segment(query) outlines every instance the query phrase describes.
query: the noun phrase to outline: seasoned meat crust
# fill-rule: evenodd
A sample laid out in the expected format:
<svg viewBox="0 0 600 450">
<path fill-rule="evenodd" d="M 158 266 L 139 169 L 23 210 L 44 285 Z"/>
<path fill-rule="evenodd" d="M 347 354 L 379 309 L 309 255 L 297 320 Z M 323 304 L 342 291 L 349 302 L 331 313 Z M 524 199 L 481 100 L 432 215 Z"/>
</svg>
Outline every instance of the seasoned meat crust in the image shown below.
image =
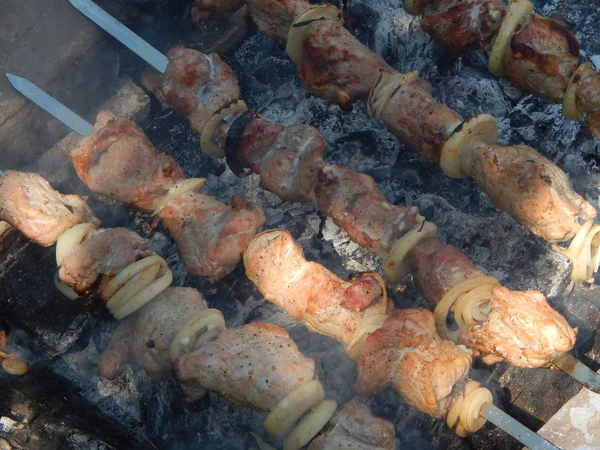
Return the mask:
<svg viewBox="0 0 600 450">
<path fill-rule="evenodd" d="M 471 353 L 462 346 L 456 346 L 453 342 L 441 339 L 436 331 L 432 312 L 419 308 L 395 311 L 385 322 L 383 326 L 369 335 L 357 361 L 358 375 L 354 390 L 360 395 L 374 395 L 380 392 L 386 387 L 391 387 L 407 402 L 421 411 L 438 418 L 444 416 L 452 403 L 454 387 L 460 387 L 465 381 L 471 366 Z"/>
<path fill-rule="evenodd" d="M 83 198 L 76 195 L 64 195 L 53 189 L 45 179 L 36 173 L 29 173 L 7 170 L 0 177 L 0 219 L 5 221 L 39 244 L 46 247 L 54 244 L 61 233 L 77 224 L 88 222 L 98 226 L 99 222 Z"/>
<path fill-rule="evenodd" d="M 337 450 L 341 449 L 354 450 L 396 450 L 396 438 L 394 426 L 391 422 L 373 416 L 369 408 L 358 400 L 354 399 L 345 404 L 343 408 L 335 414 L 329 423 L 330 429 L 313 440 L 308 447 L 308 450 Z"/>
<path fill-rule="evenodd" d="M 231 206 L 226 205 L 209 196 L 193 192 L 188 192 L 174 199 L 160 211 L 159 216 L 169 229 L 177 244 L 178 252 L 188 271 L 192 274 L 217 279 L 227 276 L 237 265 L 248 242 L 258 231 L 266 220 L 263 207 L 245 200 L 239 196 L 233 196 Z"/>
<path fill-rule="evenodd" d="M 255 322 L 242 327 L 226 329 L 219 334 L 216 339 L 193 352 L 181 356 L 175 363 L 176 374 L 184 391 L 190 400 L 197 400 L 205 389 L 213 391 L 233 402 L 260 411 L 270 411 L 295 388 L 314 379 L 315 375 L 314 361 L 301 353 L 295 343 L 284 329 L 269 323 Z"/>
<path fill-rule="evenodd" d="M 572 75 L 579 63 L 579 44 L 574 34 L 564 26 L 553 20 L 532 14 L 522 22 L 519 30 L 513 35 L 505 56 L 504 63 L 505 72 L 514 84 L 522 89 L 539 97 L 557 103 L 561 102 Z"/>
<path fill-rule="evenodd" d="M 237 77 L 229 66 L 215 52 L 207 55 L 197 51 L 179 46 L 173 48 L 168 52 L 169 64 L 162 78 L 162 83 L 154 92 L 158 99 L 165 105 L 185 116 L 193 130 L 201 134 L 205 125 L 213 114 L 232 102 L 240 98 L 240 91 Z"/>
<path fill-rule="evenodd" d="M 502 0 L 436 0 L 425 8 L 421 25 L 424 31 L 428 33 L 437 44 L 447 50 L 449 54 L 455 57 L 461 56 L 471 50 L 488 50 L 491 46 L 494 37 L 498 31 L 505 13 L 505 8 Z"/>
<path fill-rule="evenodd" d="M 261 33 L 273 39 L 283 45 L 287 43 L 287 37 L 289 29 L 296 17 L 298 15 L 311 6 L 309 2 L 304 0 L 246 0 L 252 19 Z"/>
<path fill-rule="evenodd" d="M 148 213 L 153 212 L 159 200 L 175 184 L 183 180 L 183 171 L 172 157 L 158 152 L 140 128 L 130 120 L 118 118 L 110 112 L 101 112 L 98 116 L 92 134 L 83 138 L 70 154 L 76 172 L 89 189 L 96 193 L 118 201 L 134 209 Z"/>
<path fill-rule="evenodd" d="M 59 276 L 61 280 L 70 286 L 79 294 L 84 294 L 101 277 L 111 277 L 117 274 L 126 267 L 140 258 L 150 245 L 150 240 L 141 237 L 133 231 L 125 228 L 114 228 L 110 229 L 99 229 L 92 232 L 84 240 L 65 256 L 63 263 L 59 271 Z"/>
<path fill-rule="evenodd" d="M 165 290 L 135 313 L 121 322 L 111 337 L 109 345 L 102 355 L 98 367 L 99 372 L 105 377 L 111 379 L 116 377 L 124 365 L 130 362 L 136 362 L 155 383 L 163 379 L 173 367 L 170 356 L 170 345 L 177 333 L 189 319 L 207 308 L 206 301 L 200 292 L 193 288 L 173 287 Z"/>
<path fill-rule="evenodd" d="M 311 93 L 345 109 L 350 109 L 353 102 L 357 100 L 366 100 L 381 70 L 392 71 L 391 67 L 379 56 L 359 42 L 340 22 L 332 21 L 319 21 L 307 26 L 307 30 L 302 45 L 302 54 L 300 62 L 297 67 L 297 74 L 303 86 Z"/>
<path fill-rule="evenodd" d="M 596 210 L 579 195 L 571 190 L 567 176 L 558 166 L 528 146 L 519 145 L 506 147 L 494 146 L 478 146 L 473 152 L 470 174 L 479 187 L 490 196 L 491 201 L 498 209 L 508 212 L 519 222 L 535 234 L 549 241 L 563 242 L 573 237 L 584 222 L 596 216 Z"/>
</svg>

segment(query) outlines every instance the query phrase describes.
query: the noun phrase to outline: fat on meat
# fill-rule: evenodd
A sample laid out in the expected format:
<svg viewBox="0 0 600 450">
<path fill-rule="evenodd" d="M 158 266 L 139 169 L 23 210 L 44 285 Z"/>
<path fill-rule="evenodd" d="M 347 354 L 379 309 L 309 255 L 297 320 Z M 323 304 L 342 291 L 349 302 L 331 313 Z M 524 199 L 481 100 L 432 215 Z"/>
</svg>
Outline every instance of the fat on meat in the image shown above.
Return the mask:
<svg viewBox="0 0 600 450">
<path fill-rule="evenodd" d="M 234 195 L 230 206 L 224 204 L 212 197 L 194 192 L 188 192 L 173 199 L 160 211 L 159 216 L 169 229 L 177 245 L 178 252 L 185 266 L 190 273 L 216 280 L 229 274 L 241 259 L 242 254 L 248 242 L 258 231 L 266 220 L 263 207 L 245 200 L 241 196 Z"/>
<path fill-rule="evenodd" d="M 153 212 L 158 202 L 172 186 L 184 179 L 183 171 L 172 157 L 158 151 L 138 126 L 130 120 L 118 118 L 110 112 L 102 112 L 98 115 L 92 134 L 83 138 L 70 154 L 76 172 L 89 189 L 96 193 L 118 201 L 130 207 L 146 213 Z"/>
<path fill-rule="evenodd" d="M 441 338 L 436 331 L 433 313 L 421 308 L 396 310 L 385 322 L 383 326 L 369 335 L 357 361 L 358 376 L 355 386 L 356 393 L 365 396 L 374 395 L 391 386 L 405 401 L 419 410 L 437 418 L 443 417 L 453 402 L 454 396 L 462 387 L 467 378 L 472 362 L 471 353 L 463 346 L 457 346 L 452 342 Z"/>
<path fill-rule="evenodd" d="M 38 174 L 7 170 L 0 177 L 0 219 L 5 221 L 39 244 L 46 247 L 54 244 L 61 233 L 77 224 L 88 222 L 98 226 L 99 221 L 89 207 L 84 199 L 76 195 L 64 195 L 53 189 L 46 179 Z"/>
<path fill-rule="evenodd" d="M 150 245 L 150 240 L 141 237 L 133 231 L 125 228 L 113 228 L 109 229 L 98 229 L 89 233 L 82 242 L 69 252 L 65 257 L 59 271 L 59 278 L 79 294 L 85 294 L 97 281 L 101 281 L 106 277 L 111 277 L 116 275 L 127 266 L 144 256 Z"/>
<path fill-rule="evenodd" d="M 159 382 L 174 368 L 170 356 L 170 345 L 177 333 L 187 321 L 207 308 L 207 304 L 201 293 L 195 289 L 184 287 L 172 287 L 165 290 L 135 313 L 122 321 L 114 332 L 108 346 L 103 353 L 99 362 L 98 369 L 103 376 L 109 379 L 114 379 L 126 364 L 133 362 L 143 369 L 154 382 Z"/>
<path fill-rule="evenodd" d="M 495 207 L 509 213 L 519 222 L 535 234 L 549 241 L 563 242 L 573 237 L 584 222 L 596 216 L 596 211 L 589 203 L 571 189 L 567 176 L 558 166 L 528 146 L 517 145 L 508 147 L 492 146 L 478 147 L 473 153 L 470 170 L 471 176 L 480 188 L 488 194 Z"/>
<path fill-rule="evenodd" d="M 255 322 L 241 327 L 225 329 L 212 341 L 191 353 L 186 354 L 175 360 L 175 371 L 184 392 L 189 399 L 193 401 L 202 397 L 205 390 L 213 391 L 233 402 L 260 411 L 270 411 L 295 388 L 315 379 L 315 366 L 313 360 L 303 355 L 285 330 L 273 324 Z"/>
<path fill-rule="evenodd" d="M 396 437 L 394 425 L 390 422 L 374 416 L 367 406 L 357 399 L 353 399 L 346 403 L 342 409 L 336 412 L 329 423 L 329 429 L 314 439 L 308 446 L 308 450 L 337 450 L 341 449 L 356 450 L 396 450 Z"/>
</svg>

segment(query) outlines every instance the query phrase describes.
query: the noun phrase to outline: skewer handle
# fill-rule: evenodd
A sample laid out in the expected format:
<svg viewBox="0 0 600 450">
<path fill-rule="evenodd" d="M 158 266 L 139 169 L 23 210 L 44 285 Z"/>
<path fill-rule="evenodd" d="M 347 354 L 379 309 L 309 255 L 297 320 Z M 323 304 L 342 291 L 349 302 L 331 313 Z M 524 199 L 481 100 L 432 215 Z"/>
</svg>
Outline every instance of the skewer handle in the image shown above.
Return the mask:
<svg viewBox="0 0 600 450">
<path fill-rule="evenodd" d="M 560 450 L 560 448 L 551 443 L 538 434 L 533 432 L 491 403 L 487 403 L 482 409 L 480 414 L 492 423 L 514 438 L 518 440 L 532 450 Z"/>
<path fill-rule="evenodd" d="M 600 375 L 596 373 L 573 356 L 567 353 L 563 353 L 549 362 L 553 365 L 566 373 L 572 377 L 578 382 L 593 392 L 600 394 Z"/>
<path fill-rule="evenodd" d="M 80 12 L 97 25 L 110 34 L 160 72 L 164 73 L 168 64 L 168 58 L 118 21 L 93 2 L 89 0 L 69 0 L 72 5 Z"/>
</svg>

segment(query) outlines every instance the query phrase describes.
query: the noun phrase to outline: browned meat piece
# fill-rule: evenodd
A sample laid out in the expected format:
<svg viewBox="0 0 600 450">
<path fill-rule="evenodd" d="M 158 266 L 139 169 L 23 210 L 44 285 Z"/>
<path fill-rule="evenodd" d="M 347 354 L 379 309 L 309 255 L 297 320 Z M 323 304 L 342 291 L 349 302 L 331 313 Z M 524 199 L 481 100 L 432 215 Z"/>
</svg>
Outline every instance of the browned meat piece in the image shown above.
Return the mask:
<svg viewBox="0 0 600 450">
<path fill-rule="evenodd" d="M 253 167 L 254 164 L 257 164 L 266 153 L 282 131 L 284 130 L 284 126 L 271 123 L 263 119 L 256 119 L 249 122 L 244 128 L 240 137 L 240 144 L 238 147 L 238 157 L 241 163 L 246 167 Z"/>
<path fill-rule="evenodd" d="M 467 279 L 476 277 L 485 276 L 485 273 L 476 268 L 468 258 L 457 248 L 449 245 L 445 245 L 437 238 L 433 237 L 420 242 L 409 252 L 409 258 L 411 270 L 415 284 L 423 296 L 432 303 L 437 304 L 450 289 Z"/>
<path fill-rule="evenodd" d="M 563 242 L 573 237 L 583 223 L 597 214 L 593 207 L 579 195 L 571 190 L 567 176 L 557 166 L 530 147 L 524 146 L 481 146 L 474 149 L 471 161 L 471 176 L 482 190 L 491 198 L 493 204 L 499 209 L 510 213 L 519 222 L 535 234 L 549 241 Z"/>
<path fill-rule="evenodd" d="M 192 20 L 196 23 L 207 19 L 215 15 L 226 14 L 224 13 L 232 12 L 240 8 L 245 2 L 245 0 L 194 0 L 191 12 Z"/>
<path fill-rule="evenodd" d="M 116 275 L 123 269 L 140 258 L 151 244 L 149 240 L 141 237 L 133 231 L 123 228 L 97 229 L 70 252 L 65 257 L 59 272 L 60 279 L 71 287 L 79 294 L 85 293 L 101 276 L 110 277 Z"/>
<path fill-rule="evenodd" d="M 294 240 L 288 230 L 273 230 L 257 236 L 249 245 L 244 255 L 244 261 L 247 275 L 265 297 L 269 301 L 279 306 L 310 329 L 342 342 L 347 346 L 352 340 L 365 315 L 360 311 L 382 298 L 382 288 L 371 274 L 364 274 L 359 278 L 350 282 L 344 281 L 318 263 L 307 261 L 304 257 L 302 249 Z"/>
<path fill-rule="evenodd" d="M 118 326 L 100 360 L 98 368 L 99 372 L 107 378 L 112 379 L 116 377 L 123 366 L 132 361 L 142 368 L 155 383 L 163 379 L 173 367 L 169 352 L 171 343 L 177 333 L 189 319 L 207 308 L 205 299 L 196 289 L 179 287 L 168 288 L 144 306 L 140 311 L 129 317 Z"/>
<path fill-rule="evenodd" d="M 318 173 L 318 181 L 314 191 L 316 205 L 321 212 L 333 219 L 334 223 L 347 232 L 355 242 L 385 258 L 399 238 L 412 229 L 420 216 L 418 208 L 397 206 L 388 202 L 383 194 L 379 189 L 372 177 L 354 172 L 338 165 L 327 165 Z"/>
<path fill-rule="evenodd" d="M 486 363 L 491 364 L 503 360 L 514 366 L 526 368 L 534 368 L 543 367 L 554 357 L 571 349 L 575 342 L 577 330 L 570 327 L 564 317 L 550 307 L 544 295 L 538 291 L 517 292 L 498 286 L 493 288 L 493 297 L 490 303 L 491 313 L 486 321 L 472 327 L 459 335 L 458 342 L 466 345 L 481 355 Z"/>
<path fill-rule="evenodd" d="M 189 192 L 174 199 L 158 213 L 161 219 L 165 222 L 177 244 L 178 252 L 187 270 L 192 274 L 217 279 L 229 274 L 240 260 L 243 252 L 248 242 L 262 226 L 266 220 L 263 207 L 246 201 L 241 197 L 233 195 L 231 206 L 225 205 L 214 198 L 199 193 Z"/>
<path fill-rule="evenodd" d="M 592 132 L 598 140 L 599 138 L 600 140 L 600 109 L 588 114 L 586 117 L 586 121 Z"/>
<path fill-rule="evenodd" d="M 357 100 L 366 100 L 379 74 L 380 69 L 393 71 L 382 58 L 360 43 L 340 22 L 330 21 L 318 21 L 308 26 L 303 42 L 301 60 L 297 68 L 297 74 L 303 86 L 314 95 L 324 98 L 330 102 L 338 105 L 343 109 L 350 109 L 353 102 Z"/>
<path fill-rule="evenodd" d="M 323 164 L 323 155 L 327 147 L 327 143 L 320 132 L 313 127 L 306 125 L 297 125 L 288 127 L 282 130 L 274 141 L 255 163 L 251 165 L 253 171 L 260 174 L 260 186 L 265 189 L 275 194 L 284 201 L 299 202 L 311 202 L 312 189 L 315 181 L 315 173 Z M 249 137 L 246 137 L 244 144 L 248 145 Z M 262 133 L 257 136 L 258 140 L 263 137 Z"/>
<path fill-rule="evenodd" d="M 445 105 L 438 102 L 431 96 L 432 86 L 421 78 L 404 85 L 397 90 L 387 103 L 381 114 L 381 119 L 389 130 L 411 149 L 433 162 L 439 162 L 441 149 L 449 136 L 463 122 L 460 115 Z"/>
<path fill-rule="evenodd" d="M 98 194 L 114 199 L 142 212 L 153 212 L 158 201 L 175 184 L 183 180 L 183 171 L 172 157 L 158 152 L 140 128 L 130 120 L 118 118 L 109 112 L 101 112 L 98 116 L 92 134 L 83 138 L 70 154 L 76 172 L 89 189 Z"/>
<path fill-rule="evenodd" d="M 425 8 L 421 25 L 424 31 L 428 33 L 436 43 L 447 50 L 450 55 L 457 57 L 463 55 L 471 50 L 488 50 L 491 46 L 492 41 L 499 29 L 505 13 L 503 0 L 437 0 Z"/>
<path fill-rule="evenodd" d="M 578 80 L 573 80 L 574 83 L 577 83 L 576 98 L 576 104 L 577 110 L 583 113 L 586 113 L 600 109 L 600 74 L 591 68 L 586 69 Z"/>
<path fill-rule="evenodd" d="M 54 244 L 62 232 L 77 224 L 88 222 L 96 225 L 100 223 L 83 198 L 76 195 L 64 195 L 53 189 L 45 179 L 37 174 L 7 170 L 0 177 L 0 218 L 16 228 L 29 238 L 44 246 L 49 246 Z"/>
<path fill-rule="evenodd" d="M 573 33 L 562 25 L 550 19 L 533 14 L 522 22 L 521 27 L 513 36 L 505 54 L 504 67 L 506 75 L 514 84 L 522 89 L 539 97 L 558 103 L 562 102 L 563 97 L 572 75 L 578 65 L 579 57 L 579 44 Z"/>
<path fill-rule="evenodd" d="M 356 399 L 346 403 L 342 409 L 335 414 L 329 423 L 330 429 L 313 440 L 308 447 L 308 450 L 337 450 L 341 449 L 380 450 L 396 450 L 396 438 L 394 426 L 391 422 L 373 416 L 369 408 Z"/>
<path fill-rule="evenodd" d="M 310 2 L 303 0 L 245 0 L 248 6 L 253 20 L 260 32 L 284 45 L 286 44 L 288 32 L 290 27 L 297 16 L 310 6 Z"/>
<path fill-rule="evenodd" d="M 453 342 L 441 339 L 436 331 L 432 312 L 419 308 L 395 311 L 386 321 L 382 327 L 369 335 L 357 361 L 358 378 L 354 388 L 359 395 L 375 395 L 388 386 L 392 387 L 406 402 L 414 406 L 419 410 L 435 417 L 442 417 L 452 404 L 454 388 L 463 384 L 471 367 L 471 354 L 462 346 L 456 346 Z"/>
<path fill-rule="evenodd" d="M 294 388 L 315 379 L 315 369 L 313 360 L 303 355 L 285 330 L 272 324 L 255 322 L 238 328 L 224 329 L 217 338 L 194 352 L 183 355 L 175 363 L 176 374 L 186 395 L 192 400 L 198 400 L 197 393 L 205 389 L 215 392 L 235 403 L 262 411 L 270 411 Z"/>
<path fill-rule="evenodd" d="M 193 130 L 201 134 L 204 127 L 213 114 L 240 97 L 240 91 L 237 78 L 230 67 L 215 53 L 207 55 L 197 51 L 178 46 L 168 51 L 169 64 L 164 74 L 162 83 L 154 93 L 162 103 L 185 116 Z"/>
</svg>

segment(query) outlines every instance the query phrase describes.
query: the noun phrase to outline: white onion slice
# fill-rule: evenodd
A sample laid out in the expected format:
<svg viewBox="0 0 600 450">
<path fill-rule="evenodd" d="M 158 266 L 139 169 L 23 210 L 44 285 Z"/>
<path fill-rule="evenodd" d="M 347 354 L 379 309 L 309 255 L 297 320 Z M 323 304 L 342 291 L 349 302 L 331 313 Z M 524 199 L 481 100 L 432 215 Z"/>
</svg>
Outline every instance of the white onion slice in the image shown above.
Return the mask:
<svg viewBox="0 0 600 450">
<path fill-rule="evenodd" d="M 472 117 L 463 122 L 458 130 L 455 131 L 446 141 L 441 151 L 439 164 L 444 173 L 451 178 L 466 178 L 470 176 L 470 165 L 472 152 L 474 148 L 481 144 L 490 145 L 496 144 L 498 137 L 498 129 L 496 119 L 490 115 L 486 114 L 480 114 L 480 115 Z"/>
<path fill-rule="evenodd" d="M 114 314 L 117 311 L 130 299 L 139 294 L 143 289 L 154 281 L 160 269 L 160 264 L 157 260 L 156 264 L 151 265 L 142 270 L 134 276 L 113 295 L 107 303 L 106 305 L 110 312 Z"/>
<path fill-rule="evenodd" d="M 403 74 L 396 72 L 391 72 L 384 70 L 380 70 L 380 76 L 374 84 L 370 92 L 367 104 L 369 114 L 377 120 L 381 120 L 382 114 L 387 104 L 391 98 L 396 92 L 398 88 L 415 80 L 418 78 L 418 72 L 416 71 L 407 74 Z"/>
<path fill-rule="evenodd" d="M 580 121 L 586 114 L 578 111 L 576 103 L 576 94 L 579 82 L 583 73 L 588 70 L 591 70 L 591 65 L 589 62 L 585 62 L 579 66 L 571 78 L 563 99 L 563 114 L 568 120 Z"/>
<path fill-rule="evenodd" d="M 173 362 L 183 355 L 201 347 L 202 345 L 215 338 L 222 331 L 226 328 L 224 318 L 220 310 L 214 309 L 207 309 L 188 320 L 175 336 L 170 347 L 170 357 Z"/>
<path fill-rule="evenodd" d="M 69 300 L 76 300 L 80 296 L 72 289 L 73 288 L 60 280 L 58 270 L 55 274 L 54 281 L 55 286 L 59 292 Z"/>
<path fill-rule="evenodd" d="M 134 297 L 129 300 L 119 309 L 113 314 L 116 319 L 120 320 L 137 311 L 157 296 L 163 291 L 170 286 L 173 280 L 172 272 L 168 269 L 166 273 L 144 289 Z"/>
<path fill-rule="evenodd" d="M 206 178 L 189 178 L 191 179 L 186 179 L 179 183 L 171 187 L 167 193 L 159 200 L 156 206 L 153 214 L 156 215 L 175 198 L 180 196 L 188 192 L 193 191 L 198 191 L 202 190 L 206 182 Z"/>
<path fill-rule="evenodd" d="M 496 278 L 489 276 L 481 276 L 483 277 L 470 278 L 458 284 L 448 291 L 437 305 L 434 312 L 435 318 L 435 324 L 439 335 L 444 339 L 448 339 L 456 342 L 456 341 L 461 330 L 449 330 L 446 323 L 447 316 L 455 302 L 462 296 L 468 294 L 480 286 L 490 285 L 492 287 L 500 284 Z"/>
<path fill-rule="evenodd" d="M 456 434 L 462 437 L 466 437 L 468 433 L 474 432 L 478 430 L 486 423 L 486 419 L 480 414 L 485 406 L 493 402 L 492 394 L 488 389 L 481 387 L 480 383 L 472 380 L 467 380 L 462 392 L 455 398 L 446 418 L 447 425 L 456 432 Z"/>
<path fill-rule="evenodd" d="M 225 151 L 214 143 L 213 138 L 215 131 L 223 119 L 232 114 L 241 113 L 248 111 L 246 103 L 242 100 L 236 100 L 229 105 L 218 111 L 208 120 L 201 133 L 201 138 L 200 142 L 203 153 L 215 157 L 221 157 L 225 156 Z"/>
<path fill-rule="evenodd" d="M 295 388 L 284 398 L 279 403 L 269 414 L 263 423 L 263 425 L 267 432 L 276 436 L 285 436 L 302 416 L 310 409 L 321 402 L 324 398 L 324 391 L 321 383 L 316 379 Z"/>
<path fill-rule="evenodd" d="M 332 400 L 324 400 L 317 406 L 305 417 L 299 423 L 285 439 L 283 449 L 286 450 L 299 450 L 311 441 L 329 421 L 334 414 L 337 408 L 337 403 Z"/>
<path fill-rule="evenodd" d="M 302 13 L 298 14 L 289 29 L 287 37 L 286 51 L 291 60 L 296 64 L 299 64 L 301 60 L 303 40 L 309 23 L 316 20 L 327 20 L 340 21 L 342 17 L 341 11 L 333 5 L 327 4 L 323 5 L 315 5 L 305 9 Z"/>
<path fill-rule="evenodd" d="M 90 223 L 82 223 L 73 226 L 62 233 L 59 236 L 56 243 L 56 260 L 58 267 L 62 266 L 64 259 L 75 247 L 81 243 L 89 232 L 93 229 L 95 229 L 94 225 Z"/>
<path fill-rule="evenodd" d="M 348 355 L 352 360 L 356 361 L 360 355 L 360 352 L 369 334 L 382 327 L 384 322 L 389 316 L 383 313 L 369 314 L 361 321 L 359 327 L 355 332 L 351 341 L 348 345 L 346 350 Z"/>
<path fill-rule="evenodd" d="M 488 67 L 490 72 L 496 75 L 503 75 L 504 71 L 504 63 L 505 55 L 511 39 L 522 19 L 533 12 L 534 6 L 529 0 L 511 0 L 508 6 L 506 15 L 503 20 L 492 47 L 489 58 Z"/>
<path fill-rule="evenodd" d="M 417 223 L 411 230 L 398 240 L 390 252 L 384 264 L 384 276 L 390 283 L 399 283 L 407 276 L 410 271 L 406 259 L 409 253 L 420 241 L 432 236 L 437 232 L 437 226 L 430 222 L 425 221 L 424 223 Z"/>
<path fill-rule="evenodd" d="M 600 224 L 595 224 L 591 218 L 582 226 L 571 242 L 566 251 L 554 245 L 554 249 L 572 261 L 572 270 L 571 277 L 572 281 L 577 282 L 587 281 L 592 282 L 593 276 L 600 266 Z"/>
<path fill-rule="evenodd" d="M 420 15 L 424 12 L 425 6 L 426 4 L 424 0 L 404 0 L 404 9 L 408 14 L 415 15 Z"/>
<path fill-rule="evenodd" d="M 267 443 L 264 439 L 262 439 L 259 435 L 252 431 L 250 431 L 250 433 L 254 438 L 258 446 L 259 450 L 276 450 L 276 448 Z"/>
</svg>

